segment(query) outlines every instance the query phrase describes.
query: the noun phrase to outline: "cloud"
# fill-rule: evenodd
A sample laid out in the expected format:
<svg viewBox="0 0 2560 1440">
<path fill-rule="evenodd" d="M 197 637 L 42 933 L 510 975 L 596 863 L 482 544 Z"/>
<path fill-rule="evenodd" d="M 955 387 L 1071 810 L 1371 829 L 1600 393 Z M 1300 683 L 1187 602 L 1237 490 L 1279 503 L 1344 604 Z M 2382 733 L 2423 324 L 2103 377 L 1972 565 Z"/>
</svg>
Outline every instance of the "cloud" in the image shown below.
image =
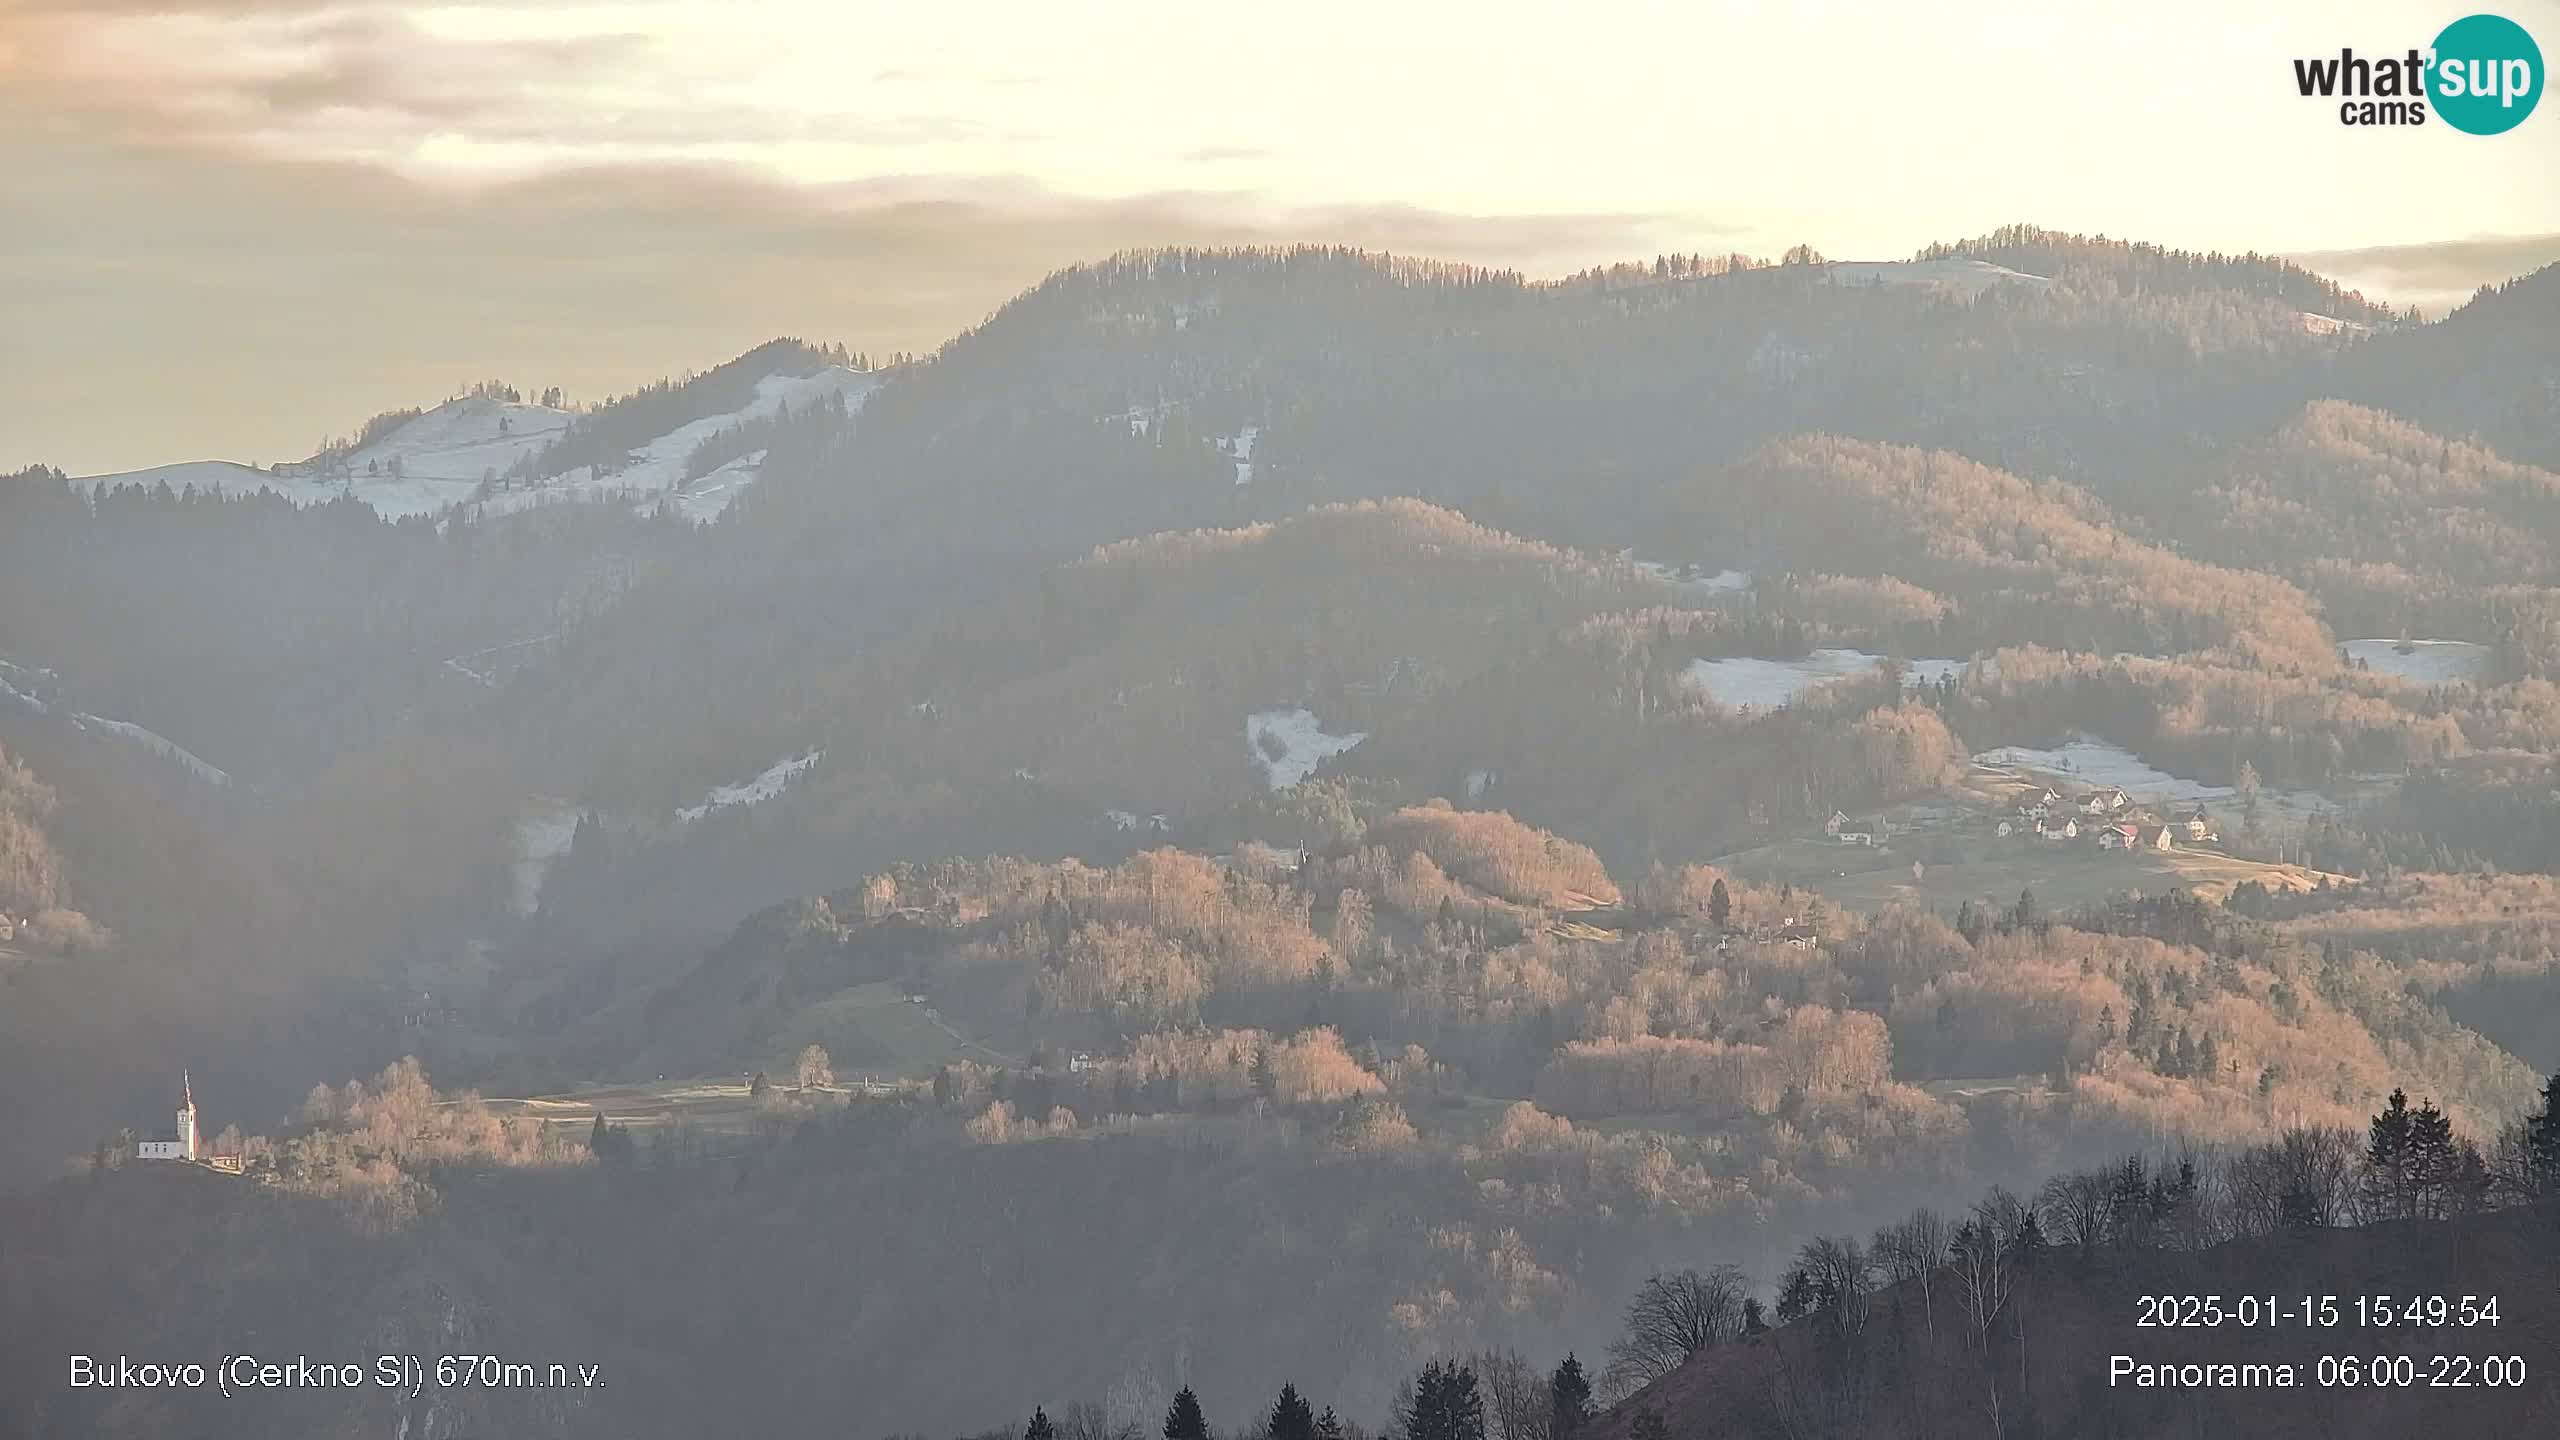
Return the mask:
<svg viewBox="0 0 2560 1440">
<path fill-rule="evenodd" d="M 2439 312 L 2468 298 L 2483 285 L 2490 286 L 2560 261 L 2560 233 L 2534 235 L 2486 236 L 2408 244 L 2296 253 L 2288 258 L 2350 286 Z"/>
<path fill-rule="evenodd" d="M 726 154 L 793 146 L 873 152 L 968 142 L 991 133 L 979 118 L 949 111 L 950 98 L 879 85 L 773 91 L 726 60 L 704 57 L 671 11 L 473 3 L 451 12 L 354 0 L 36 0 L 34 9 L 0 13 L 0 88 L 53 113 L 132 140 L 265 155 L 355 159 L 415 171 L 459 164 L 519 173 L 571 164 Z"/>
</svg>

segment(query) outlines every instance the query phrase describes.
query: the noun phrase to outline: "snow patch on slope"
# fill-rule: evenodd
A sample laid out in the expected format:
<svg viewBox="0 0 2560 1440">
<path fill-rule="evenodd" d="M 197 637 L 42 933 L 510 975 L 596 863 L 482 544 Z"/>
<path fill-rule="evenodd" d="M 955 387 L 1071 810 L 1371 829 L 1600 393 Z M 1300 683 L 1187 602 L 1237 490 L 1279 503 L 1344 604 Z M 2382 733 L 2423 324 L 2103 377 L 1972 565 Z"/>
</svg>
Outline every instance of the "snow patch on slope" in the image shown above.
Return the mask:
<svg viewBox="0 0 2560 1440">
<path fill-rule="evenodd" d="M 1780 708 L 1817 686 L 1875 671 L 1885 657 L 1856 650 L 1825 648 L 1793 661 L 1743 658 L 1693 660 L 1683 674 L 1683 680 L 1725 706 L 1766 710 Z M 1978 665 L 1988 667 L 1993 662 L 1938 658 L 1916 658 L 1903 661 L 1905 688 L 1937 684 L 1952 675 L 1959 676 Z"/>
<path fill-rule="evenodd" d="M 1366 737 L 1365 731 L 1336 735 L 1325 733 L 1313 711 L 1302 708 L 1256 712 L 1245 719 L 1245 737 L 1254 762 L 1263 768 L 1270 790 L 1281 790 L 1302 782 L 1325 760 L 1358 746 Z"/>
<path fill-rule="evenodd" d="M 1663 562 L 1637 559 L 1630 550 L 1621 554 L 1640 577 L 1663 585 L 1709 597 L 1749 593 L 1755 581 L 1751 571 L 1727 568 L 1708 574 L 1700 566 L 1693 563 L 1674 566 Z"/>
<path fill-rule="evenodd" d="M 515 833 L 515 856 L 512 868 L 513 906 L 517 914 L 531 916 L 538 909 L 543 878 L 552 862 L 569 852 L 582 814 L 580 808 L 562 800 L 537 799 L 519 821 Z"/>
<path fill-rule="evenodd" d="M 1254 473 L 1253 456 L 1260 432 L 1260 426 L 1247 425 L 1242 427 L 1237 435 L 1219 440 L 1219 449 L 1234 461 L 1234 483 L 1239 486 L 1251 484 Z"/>
<path fill-rule="evenodd" d="M 349 472 L 342 479 L 305 473 L 299 464 L 271 470 L 225 461 L 186 462 L 137 471 L 77 478 L 73 483 L 93 492 L 125 485 L 157 486 L 241 495 L 270 491 L 303 506 L 351 496 L 387 519 L 439 514 L 459 504 L 482 516 L 497 517 L 546 505 L 582 500 L 631 499 L 646 507 L 668 498 L 697 523 L 714 518 L 756 479 L 762 453 L 740 458 L 687 486 L 683 471 L 699 443 L 744 421 L 769 418 L 787 406 L 797 412 L 829 395 L 843 395 L 848 411 L 859 409 L 882 375 L 831 365 L 804 377 L 776 373 L 758 380 L 753 400 L 738 410 L 699 419 L 637 447 L 633 465 L 602 475 L 585 466 L 534 485 L 494 491 L 486 500 L 476 500 L 484 476 L 503 474 L 562 434 L 573 418 L 567 411 L 480 398 L 452 400 L 396 427 L 347 457 Z"/>
<path fill-rule="evenodd" d="M 717 810 L 735 806 L 756 804 L 781 794 L 795 777 L 817 764 L 824 756 L 824 749 L 814 749 L 800 756 L 779 762 L 743 785 L 714 787 L 702 805 L 681 809 L 676 812 L 679 820 L 688 823 L 702 819 Z"/>
<path fill-rule="evenodd" d="M 2399 654 L 2399 641 L 2387 639 L 2361 639 L 2344 642 L 2343 648 L 2351 661 L 2361 661 L 2373 672 L 2431 686 L 2485 682 L 2491 674 L 2494 657 L 2488 646 L 2471 642 L 2447 640 L 2412 641 L 2410 654 Z"/>
<path fill-rule="evenodd" d="M 228 773 L 157 733 L 139 725 L 86 712 L 63 711 L 74 728 L 84 732 L 99 731 L 130 741 L 169 759 L 176 760 L 200 780 L 211 785 L 227 785 L 231 778 Z M 59 679 L 55 672 L 37 667 L 23 667 L 0 659 L 0 697 L 11 700 L 39 715 L 53 714 L 61 697 L 48 701 L 35 692 L 53 688 Z"/>
<path fill-rule="evenodd" d="M 2076 734 L 2057 750 L 2010 746 L 1975 754 L 1972 762 L 1994 770 L 2031 772 L 2090 788 L 2118 788 L 2137 802 L 2159 805 L 2230 805 L 2239 798 L 2234 787 L 2205 784 L 2162 772 L 2122 746 Z M 2260 802 L 2271 810 L 2300 820 L 2338 813 L 2343 807 L 2317 792 L 2265 790 Z"/>
<path fill-rule="evenodd" d="M 132 741 L 165 757 L 178 761 L 201 780 L 212 785 L 226 785 L 230 779 L 228 774 L 166 738 L 141 726 L 84 713 L 73 717 L 74 724 L 84 730 L 95 728 Z"/>
</svg>

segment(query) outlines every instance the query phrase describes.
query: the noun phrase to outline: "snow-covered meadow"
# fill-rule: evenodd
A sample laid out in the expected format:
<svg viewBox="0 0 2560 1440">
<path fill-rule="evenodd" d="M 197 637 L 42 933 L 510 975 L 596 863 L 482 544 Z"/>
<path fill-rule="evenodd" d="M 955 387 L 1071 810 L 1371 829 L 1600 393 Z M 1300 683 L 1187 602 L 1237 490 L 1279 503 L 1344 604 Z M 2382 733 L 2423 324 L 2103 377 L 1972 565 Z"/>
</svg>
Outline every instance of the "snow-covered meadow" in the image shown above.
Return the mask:
<svg viewBox="0 0 2560 1440">
<path fill-rule="evenodd" d="M 627 499 L 645 510 L 667 500 L 698 524 L 715 518 L 756 480 L 765 453 L 746 455 L 686 484 L 684 471 L 701 442 L 750 420 L 768 419 L 787 407 L 798 412 L 831 396 L 841 396 L 850 411 L 860 407 L 882 375 L 832 365 L 805 376 L 774 374 L 758 380 L 753 399 L 737 410 L 696 419 L 634 449 L 634 463 L 603 475 L 583 466 L 543 481 L 478 497 L 484 478 L 500 476 L 559 437 L 574 418 L 568 411 L 478 397 L 451 400 L 409 420 L 346 456 L 348 475 L 341 479 L 220 461 L 194 461 L 77 480 L 91 491 L 133 485 L 242 495 L 266 490 L 307 506 L 351 496 L 387 518 L 440 514 L 457 504 L 487 518 L 566 501 Z"/>
<path fill-rule="evenodd" d="M 2372 671 L 2431 686 L 2485 682 L 2491 674 L 2495 656 L 2487 645 L 2451 640 L 2423 640 L 2411 642 L 2410 654 L 2399 653 L 2400 641 L 2386 639 L 2347 640 L 2342 647 L 2351 661 L 2361 662 Z"/>
<path fill-rule="evenodd" d="M 1852 649 L 1818 648 L 1802 659 L 1784 660 L 1737 658 L 1692 661 L 1683 674 L 1684 681 L 1724 706 L 1765 710 L 1783 707 L 1816 686 L 1873 672 L 1885 661 L 1882 656 Z M 1903 661 L 1905 686 L 1934 685 L 1981 662 L 1940 658 L 1916 658 Z"/>
</svg>

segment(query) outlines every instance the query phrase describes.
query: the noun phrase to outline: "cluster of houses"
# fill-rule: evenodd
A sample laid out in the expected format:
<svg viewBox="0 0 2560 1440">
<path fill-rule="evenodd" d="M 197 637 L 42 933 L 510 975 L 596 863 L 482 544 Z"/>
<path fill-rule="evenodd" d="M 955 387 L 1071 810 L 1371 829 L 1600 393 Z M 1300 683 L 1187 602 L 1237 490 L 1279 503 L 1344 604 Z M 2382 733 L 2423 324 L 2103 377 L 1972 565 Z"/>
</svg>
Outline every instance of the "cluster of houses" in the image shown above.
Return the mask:
<svg viewBox="0 0 2560 1440">
<path fill-rule="evenodd" d="M 1714 947 L 1719 955 L 1731 955 L 1743 945 L 1778 945 L 1797 950 L 1810 951 L 1820 947 L 1820 938 L 1817 929 L 1793 916 L 1787 916 L 1774 926 L 1765 925 L 1742 931 L 1728 931 L 1718 937 Z"/>
<path fill-rule="evenodd" d="M 1825 835 L 1836 843 L 1846 846 L 1881 848 L 1896 830 L 1893 823 L 1881 817 L 1854 822 L 1844 812 L 1835 811 L 1825 825 Z"/>
<path fill-rule="evenodd" d="M 2180 844 L 2212 844 L 2219 839 L 2213 819 L 2200 805 L 2175 815 L 2139 806 L 2122 788 L 2104 787 L 2072 799 L 2047 786 L 2021 797 L 2014 816 L 1999 820 L 1994 827 L 1998 837 L 2018 836 L 2046 843 L 2087 841 L 2106 851 L 2169 850 Z"/>
<path fill-rule="evenodd" d="M 2035 787 L 2018 797 L 2014 811 L 1994 819 L 1992 830 L 1997 839 L 2018 839 L 2031 843 L 2086 843 L 2104 851 L 2169 850 L 2182 845 L 2211 845 L 2220 840 L 2214 819 L 2200 805 L 2175 813 L 2142 805 L 2120 788 L 2104 787 L 2071 797 L 2051 787 Z M 1825 835 L 1835 844 L 1846 847 L 1882 848 L 1905 828 L 1881 816 L 1861 821 L 1836 810 L 1825 825 Z"/>
</svg>

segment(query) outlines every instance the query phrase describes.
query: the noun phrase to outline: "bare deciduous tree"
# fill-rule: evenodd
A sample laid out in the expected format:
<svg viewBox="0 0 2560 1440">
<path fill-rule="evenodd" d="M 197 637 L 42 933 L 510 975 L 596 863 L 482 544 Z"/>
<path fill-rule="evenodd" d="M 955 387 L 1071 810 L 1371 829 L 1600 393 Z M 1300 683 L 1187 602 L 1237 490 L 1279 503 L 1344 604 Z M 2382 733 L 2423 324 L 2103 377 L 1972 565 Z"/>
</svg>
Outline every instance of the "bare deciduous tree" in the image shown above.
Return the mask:
<svg viewBox="0 0 2560 1440">
<path fill-rule="evenodd" d="M 1504 1347 L 1484 1350 L 1472 1357 L 1472 1364 L 1485 1390 L 1489 1436 L 1494 1440 L 1548 1440 L 1553 1407 L 1545 1380 L 1519 1351 Z"/>
<path fill-rule="evenodd" d="M 1649 1277 L 1627 1309 L 1625 1334 L 1609 1346 L 1611 1361 L 1604 1374 L 1612 1393 L 1624 1394 L 1664 1376 L 1690 1357 L 1740 1333 L 1746 1285 L 1741 1271 L 1733 1265 L 1719 1265 L 1703 1273 L 1694 1269 Z"/>
</svg>

